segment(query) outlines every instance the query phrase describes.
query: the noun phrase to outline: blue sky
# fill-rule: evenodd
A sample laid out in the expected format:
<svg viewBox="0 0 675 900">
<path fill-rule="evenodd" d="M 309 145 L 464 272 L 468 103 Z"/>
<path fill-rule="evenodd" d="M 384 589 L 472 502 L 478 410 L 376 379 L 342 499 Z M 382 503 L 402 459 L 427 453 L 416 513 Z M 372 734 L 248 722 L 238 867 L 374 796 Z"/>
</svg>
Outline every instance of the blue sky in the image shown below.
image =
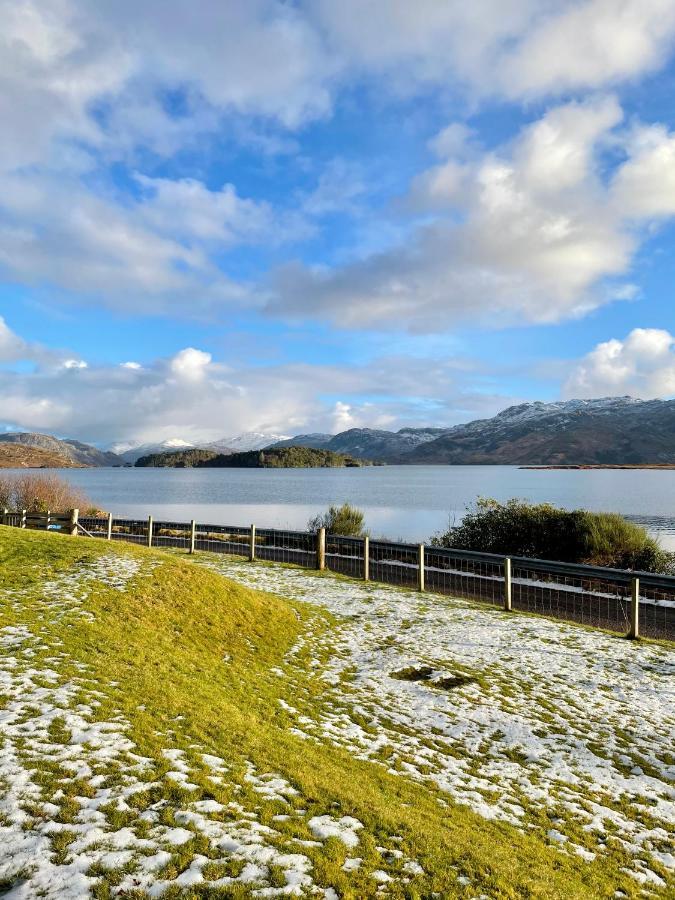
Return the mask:
<svg viewBox="0 0 675 900">
<path fill-rule="evenodd" d="M 5 25 L 0 41 L 0 383 L 0 427 L 46 431 L 107 445 L 169 439 L 210 440 L 252 429 L 283 434 L 364 426 L 448 425 L 484 416 L 522 400 L 615 395 L 675 396 L 675 326 L 671 311 L 675 201 L 675 4 L 670 0 L 487 0 L 471 5 L 453 0 L 342 0 L 160 3 L 0 0 Z"/>
</svg>

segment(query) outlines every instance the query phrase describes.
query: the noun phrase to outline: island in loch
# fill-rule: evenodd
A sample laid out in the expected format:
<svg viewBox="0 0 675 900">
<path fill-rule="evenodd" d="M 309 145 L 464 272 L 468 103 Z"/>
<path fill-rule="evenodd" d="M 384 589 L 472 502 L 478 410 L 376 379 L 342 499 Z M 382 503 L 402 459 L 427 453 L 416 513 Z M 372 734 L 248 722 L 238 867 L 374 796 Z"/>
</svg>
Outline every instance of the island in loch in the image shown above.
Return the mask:
<svg viewBox="0 0 675 900">
<path fill-rule="evenodd" d="M 295 446 L 289 447 L 273 448 L 228 454 L 219 453 L 211 450 L 195 449 L 151 454 L 140 458 L 135 463 L 135 467 L 214 468 L 326 468 L 371 466 L 377 464 L 367 460 L 358 459 L 349 455 L 326 450 Z"/>
</svg>

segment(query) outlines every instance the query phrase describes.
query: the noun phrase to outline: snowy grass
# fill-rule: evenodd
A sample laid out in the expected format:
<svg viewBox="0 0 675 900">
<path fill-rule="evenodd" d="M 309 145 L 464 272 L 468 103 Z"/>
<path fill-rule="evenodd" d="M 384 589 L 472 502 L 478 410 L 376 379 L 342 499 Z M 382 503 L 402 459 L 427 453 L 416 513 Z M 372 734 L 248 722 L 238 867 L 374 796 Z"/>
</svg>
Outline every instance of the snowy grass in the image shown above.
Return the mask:
<svg viewBox="0 0 675 900">
<path fill-rule="evenodd" d="M 466 604 L 291 570 L 199 555 L 201 566 L 173 555 L 122 545 L 0 528 L 0 893 L 12 898 L 317 896 L 322 897 L 584 897 L 672 890 L 673 716 L 667 652 L 661 647 L 632 647 L 602 635 L 539 620 L 510 618 Z"/>
</svg>

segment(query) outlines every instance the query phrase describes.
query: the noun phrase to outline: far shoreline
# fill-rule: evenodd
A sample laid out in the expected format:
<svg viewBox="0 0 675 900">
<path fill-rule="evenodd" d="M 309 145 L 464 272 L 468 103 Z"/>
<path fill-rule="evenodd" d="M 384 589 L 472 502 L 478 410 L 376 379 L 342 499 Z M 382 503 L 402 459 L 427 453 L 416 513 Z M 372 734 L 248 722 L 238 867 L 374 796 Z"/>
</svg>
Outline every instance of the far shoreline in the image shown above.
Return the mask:
<svg viewBox="0 0 675 900">
<path fill-rule="evenodd" d="M 522 465 L 518 467 L 523 470 L 600 470 L 604 469 L 609 470 L 675 470 L 675 463 L 667 464 L 639 464 L 566 464 L 544 465 Z"/>
</svg>

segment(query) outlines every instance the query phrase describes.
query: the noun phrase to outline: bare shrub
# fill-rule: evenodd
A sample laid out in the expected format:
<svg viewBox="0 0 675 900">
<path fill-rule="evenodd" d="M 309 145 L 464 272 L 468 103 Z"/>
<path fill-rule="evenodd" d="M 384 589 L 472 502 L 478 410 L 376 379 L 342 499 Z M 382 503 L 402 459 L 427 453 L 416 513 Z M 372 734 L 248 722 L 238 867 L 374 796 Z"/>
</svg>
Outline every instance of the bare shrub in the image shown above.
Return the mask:
<svg viewBox="0 0 675 900">
<path fill-rule="evenodd" d="M 94 512 L 96 508 L 84 493 L 56 475 L 48 474 L 25 473 L 18 475 L 14 474 L 0 475 L 0 508 L 15 510 L 25 509 L 30 512 L 39 513 L 49 511 L 60 513 L 76 508 L 83 512 Z"/>
</svg>

